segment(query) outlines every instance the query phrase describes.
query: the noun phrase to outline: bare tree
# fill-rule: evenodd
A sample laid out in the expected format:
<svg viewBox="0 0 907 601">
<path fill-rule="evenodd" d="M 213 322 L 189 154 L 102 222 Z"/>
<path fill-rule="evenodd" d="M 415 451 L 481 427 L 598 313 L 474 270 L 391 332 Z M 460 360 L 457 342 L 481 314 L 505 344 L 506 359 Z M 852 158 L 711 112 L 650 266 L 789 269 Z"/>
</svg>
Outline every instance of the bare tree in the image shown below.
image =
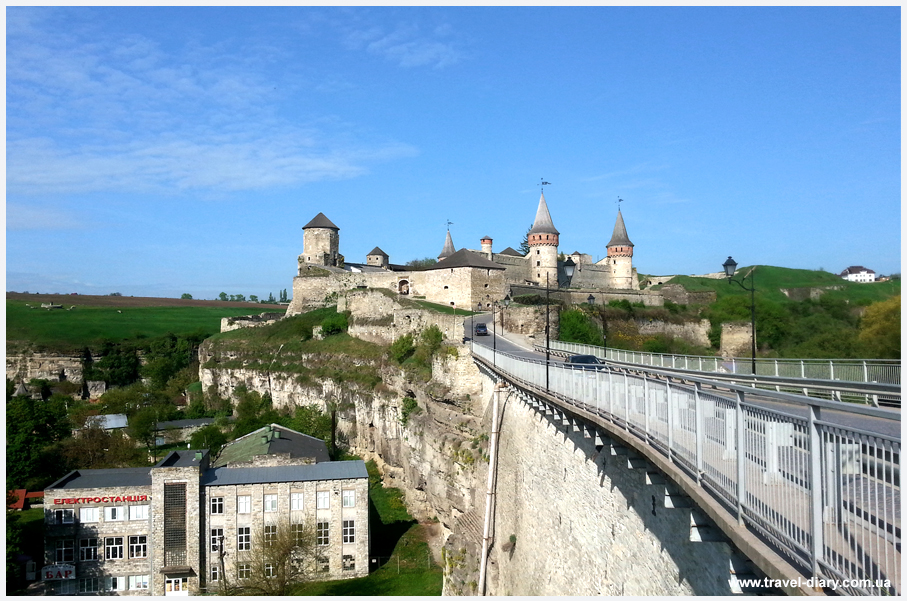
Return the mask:
<svg viewBox="0 0 907 601">
<path fill-rule="evenodd" d="M 316 542 L 315 526 L 310 522 L 299 524 L 289 524 L 282 522 L 278 524 L 266 524 L 252 534 L 252 550 L 236 552 L 233 590 L 242 594 L 255 594 L 273 596 L 284 596 L 290 594 L 290 590 L 295 584 L 313 579 L 316 573 L 318 559 L 320 552 Z"/>
</svg>

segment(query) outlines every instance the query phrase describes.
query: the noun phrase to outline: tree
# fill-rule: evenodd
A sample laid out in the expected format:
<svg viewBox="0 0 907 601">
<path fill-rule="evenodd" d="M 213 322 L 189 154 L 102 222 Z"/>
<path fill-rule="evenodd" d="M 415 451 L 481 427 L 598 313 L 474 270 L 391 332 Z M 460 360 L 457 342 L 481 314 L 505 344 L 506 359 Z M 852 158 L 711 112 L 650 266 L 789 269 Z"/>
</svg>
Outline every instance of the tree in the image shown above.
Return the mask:
<svg viewBox="0 0 907 601">
<path fill-rule="evenodd" d="M 280 292 L 280 298 L 279 302 L 283 303 L 284 302 L 288 302 L 288 298 L 287 291 L 288 290 L 284 289 Z"/>
<path fill-rule="evenodd" d="M 183 299 L 191 299 L 193 298 L 191 294 L 187 293 L 183 293 L 180 298 Z"/>
<path fill-rule="evenodd" d="M 154 407 L 144 407 L 134 414 L 129 420 L 127 430 L 131 438 L 145 445 L 149 452 L 154 448 L 157 434 L 157 423 L 158 421 L 157 412 Z"/>
<path fill-rule="evenodd" d="M 873 304 L 866 308 L 860 326 L 859 339 L 875 357 L 897 359 L 901 354 L 900 342 L 901 338 L 901 297 L 898 295 L 887 300 Z"/>
<path fill-rule="evenodd" d="M 235 581 L 239 584 L 236 588 L 247 594 L 255 594 L 273 596 L 287 596 L 296 584 L 313 578 L 320 552 L 317 542 L 314 524 L 310 521 L 302 524 L 288 524 L 284 522 L 262 526 L 253 533 L 252 550 L 235 553 L 235 562 L 237 570 L 239 565 L 249 566 L 249 578 Z"/>
<path fill-rule="evenodd" d="M 225 292 L 221 292 L 218 297 L 220 301 L 226 301 L 228 300 L 228 296 Z"/>
<path fill-rule="evenodd" d="M 524 254 L 522 255 L 528 255 L 530 251 L 528 240 L 528 236 L 534 224 L 531 224 L 524 235 L 522 240 L 519 246 L 519 250 Z"/>
<path fill-rule="evenodd" d="M 407 262 L 405 265 L 416 269 L 423 269 L 437 264 L 437 259 L 430 257 L 419 259 L 414 259 Z"/>
<path fill-rule="evenodd" d="M 259 302 L 259 299 L 257 295 L 250 295 L 249 298 L 250 302 L 257 303 Z"/>
<path fill-rule="evenodd" d="M 267 302 L 272 304 L 276 302 L 273 293 L 269 293 L 269 296 Z"/>
<path fill-rule="evenodd" d="M 212 460 L 216 459 L 224 445 L 228 442 L 227 435 L 223 433 L 219 427 L 213 424 L 209 424 L 198 429 L 190 437 L 188 446 L 192 449 L 208 449 Z"/>
</svg>

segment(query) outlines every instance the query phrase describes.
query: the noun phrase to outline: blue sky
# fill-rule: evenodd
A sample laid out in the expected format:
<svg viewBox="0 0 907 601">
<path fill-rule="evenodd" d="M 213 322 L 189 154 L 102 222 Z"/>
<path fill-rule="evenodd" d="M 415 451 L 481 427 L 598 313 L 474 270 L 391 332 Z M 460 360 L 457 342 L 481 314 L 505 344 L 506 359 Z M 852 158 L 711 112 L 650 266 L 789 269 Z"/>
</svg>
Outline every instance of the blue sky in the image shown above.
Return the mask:
<svg viewBox="0 0 907 601">
<path fill-rule="evenodd" d="M 322 211 L 341 228 L 341 252 L 349 262 L 365 262 L 365 253 L 379 245 L 395 264 L 440 253 L 448 219 L 455 247 L 478 248 L 480 236 L 491 235 L 496 251 L 518 246 L 536 211 L 542 178 L 553 184 L 544 192 L 565 253 L 578 250 L 601 258 L 614 226 L 618 196 L 640 274 L 698 274 L 717 271 L 729 254 L 741 265 L 764 264 L 838 272 L 854 264 L 886 274 L 900 271 L 900 8 L 197 8 L 7 8 L 7 291 L 212 297 L 220 293 L 264 296 L 291 288 L 305 223 Z"/>
</svg>

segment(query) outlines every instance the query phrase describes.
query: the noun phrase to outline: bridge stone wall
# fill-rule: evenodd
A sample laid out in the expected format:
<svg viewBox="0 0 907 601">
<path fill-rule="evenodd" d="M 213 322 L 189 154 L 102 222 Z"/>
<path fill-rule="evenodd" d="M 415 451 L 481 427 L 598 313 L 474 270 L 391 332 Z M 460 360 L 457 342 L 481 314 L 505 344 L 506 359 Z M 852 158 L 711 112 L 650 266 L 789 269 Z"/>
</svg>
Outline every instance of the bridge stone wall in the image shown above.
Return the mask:
<svg viewBox="0 0 907 601">
<path fill-rule="evenodd" d="M 731 595 L 728 579 L 732 548 L 725 542 L 690 542 L 691 509 L 664 508 L 665 485 L 646 485 L 646 469 L 628 469 L 626 456 L 611 456 L 609 446 L 597 453 L 594 440 L 538 414 L 511 395 L 505 404 L 500 443 L 494 542 L 489 559 L 487 594 L 504 595 Z M 484 497 L 484 485 L 475 495 L 477 502 Z M 490 424 L 490 408 L 485 417 Z M 513 534 L 516 544 L 508 544 Z"/>
</svg>

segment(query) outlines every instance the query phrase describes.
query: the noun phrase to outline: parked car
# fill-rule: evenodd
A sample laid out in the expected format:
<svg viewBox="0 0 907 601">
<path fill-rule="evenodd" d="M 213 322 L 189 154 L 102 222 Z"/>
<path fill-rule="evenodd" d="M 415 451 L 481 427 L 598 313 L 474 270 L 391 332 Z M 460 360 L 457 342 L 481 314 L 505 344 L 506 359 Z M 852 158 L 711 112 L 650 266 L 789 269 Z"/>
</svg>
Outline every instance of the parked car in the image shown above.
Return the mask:
<svg viewBox="0 0 907 601">
<path fill-rule="evenodd" d="M 593 355 L 571 355 L 564 361 L 572 366 L 587 369 L 601 369 L 605 364 L 597 357 Z"/>
<path fill-rule="evenodd" d="M 477 323 L 474 327 L 474 336 L 485 336 L 489 335 L 486 323 Z"/>
</svg>

